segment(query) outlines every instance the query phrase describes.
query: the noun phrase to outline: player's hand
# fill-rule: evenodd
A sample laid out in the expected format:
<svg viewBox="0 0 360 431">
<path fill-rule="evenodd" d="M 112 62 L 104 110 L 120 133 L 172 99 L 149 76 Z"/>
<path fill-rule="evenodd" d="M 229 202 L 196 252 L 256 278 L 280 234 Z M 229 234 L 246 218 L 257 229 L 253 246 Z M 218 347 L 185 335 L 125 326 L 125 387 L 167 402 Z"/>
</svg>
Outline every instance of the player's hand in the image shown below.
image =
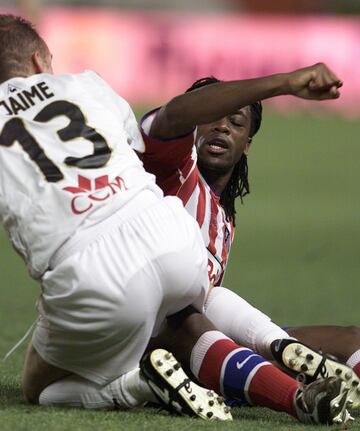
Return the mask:
<svg viewBox="0 0 360 431">
<path fill-rule="evenodd" d="M 342 81 L 323 63 L 319 63 L 305 68 L 299 69 L 288 74 L 288 82 L 290 89 L 289 93 L 295 96 L 305 99 L 322 100 L 339 98 L 340 94 L 339 89 L 342 85 Z"/>
</svg>

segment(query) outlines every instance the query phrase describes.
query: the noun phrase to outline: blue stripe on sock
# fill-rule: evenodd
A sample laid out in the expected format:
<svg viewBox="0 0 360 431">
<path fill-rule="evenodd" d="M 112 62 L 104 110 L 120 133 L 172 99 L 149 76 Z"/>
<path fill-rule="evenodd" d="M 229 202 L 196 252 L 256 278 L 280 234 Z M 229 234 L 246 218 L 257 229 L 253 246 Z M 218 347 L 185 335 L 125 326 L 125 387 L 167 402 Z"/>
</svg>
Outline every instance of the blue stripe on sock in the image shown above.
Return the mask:
<svg viewBox="0 0 360 431">
<path fill-rule="evenodd" d="M 248 349 L 235 352 L 227 361 L 223 375 L 223 385 L 224 395 L 227 397 L 232 398 L 246 402 L 244 389 L 248 378 L 251 373 L 259 364 L 267 362 L 264 358 L 256 354 L 252 351 Z"/>
</svg>

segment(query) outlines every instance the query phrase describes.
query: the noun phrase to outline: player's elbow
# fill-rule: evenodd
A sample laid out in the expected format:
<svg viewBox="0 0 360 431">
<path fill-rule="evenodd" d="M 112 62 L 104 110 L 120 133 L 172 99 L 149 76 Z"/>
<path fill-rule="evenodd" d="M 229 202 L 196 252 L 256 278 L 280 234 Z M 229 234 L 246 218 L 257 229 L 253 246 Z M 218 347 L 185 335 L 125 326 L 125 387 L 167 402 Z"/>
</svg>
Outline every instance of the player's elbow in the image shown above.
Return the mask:
<svg viewBox="0 0 360 431">
<path fill-rule="evenodd" d="M 184 97 L 184 95 L 179 95 L 170 100 L 170 101 L 159 110 L 158 115 L 159 122 L 163 124 L 166 128 L 171 137 L 176 137 L 184 135 L 191 132 L 195 125 L 193 123 L 193 117 L 191 114 L 191 106 L 188 106 Z"/>
</svg>

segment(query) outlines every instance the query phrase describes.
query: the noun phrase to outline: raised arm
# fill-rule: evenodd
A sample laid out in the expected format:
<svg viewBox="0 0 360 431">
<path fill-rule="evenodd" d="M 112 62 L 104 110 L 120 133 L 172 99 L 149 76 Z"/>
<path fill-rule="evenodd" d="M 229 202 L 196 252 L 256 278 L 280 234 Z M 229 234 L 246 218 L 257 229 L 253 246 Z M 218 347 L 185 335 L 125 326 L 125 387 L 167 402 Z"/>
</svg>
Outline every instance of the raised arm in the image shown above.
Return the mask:
<svg viewBox="0 0 360 431">
<path fill-rule="evenodd" d="M 159 110 L 152 124 L 150 136 L 160 139 L 167 139 L 183 135 L 189 132 L 197 125 L 210 123 L 234 112 L 243 107 L 260 100 L 282 95 L 292 95 L 303 99 L 322 100 L 339 98 L 339 89 L 343 84 L 336 75 L 322 62 L 314 65 L 287 73 L 277 74 L 255 79 L 241 80 L 215 83 L 177 96 L 172 99 Z"/>
</svg>

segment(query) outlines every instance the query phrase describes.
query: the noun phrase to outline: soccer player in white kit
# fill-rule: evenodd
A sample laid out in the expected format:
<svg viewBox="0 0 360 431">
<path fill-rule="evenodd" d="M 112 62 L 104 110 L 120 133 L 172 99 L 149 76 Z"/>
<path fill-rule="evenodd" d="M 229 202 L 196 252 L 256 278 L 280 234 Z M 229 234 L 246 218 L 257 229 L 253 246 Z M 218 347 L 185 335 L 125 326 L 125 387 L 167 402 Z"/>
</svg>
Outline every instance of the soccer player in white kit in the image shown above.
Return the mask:
<svg viewBox="0 0 360 431">
<path fill-rule="evenodd" d="M 44 405 L 84 406 L 88 408 L 135 407 L 148 400 L 160 400 L 168 407 L 181 413 L 208 418 L 231 419 L 229 412 L 213 394 L 190 381 L 171 354 L 159 349 L 144 357 L 141 374 L 137 366 L 151 336 L 156 335 L 166 318 L 191 305 L 202 312 L 208 285 L 206 252 L 197 223 L 183 208 L 179 199 L 172 197 L 164 198 L 152 175 L 147 174 L 130 146 L 140 146 L 141 139 L 132 110 L 102 79 L 92 72 L 75 75 L 52 76 L 50 52 L 29 23 L 14 17 L 0 16 L 0 41 L 4 46 L 0 56 L 0 216 L 14 246 L 23 257 L 32 276 L 42 282 L 42 293 L 38 305 L 39 317 L 25 364 L 23 387 L 27 400 Z M 347 389 L 339 379 L 334 379 L 308 391 L 299 389 L 292 382 L 288 405 L 306 400 L 304 393 L 322 395 L 322 403 L 313 403 L 316 413 L 321 406 L 321 417 L 317 422 L 330 423 L 338 417 L 348 420 L 346 409 Z M 314 413 L 301 405 L 301 418 L 310 420 Z M 18 53 L 19 43 L 25 49 Z M 295 406 L 289 406 L 296 417 Z M 198 400 L 207 405 L 205 410 Z"/>
<path fill-rule="evenodd" d="M 38 403 L 43 389 L 54 381 L 63 378 L 61 390 L 68 390 L 69 399 L 75 399 L 72 390 L 79 392 L 86 387 L 86 407 L 133 407 L 149 400 L 156 400 L 153 391 L 170 407 L 174 404 L 177 410 L 191 415 L 204 417 L 206 412 L 199 414 L 186 392 L 190 382 L 181 374 L 181 370 L 170 353 L 158 351 L 143 362 L 143 375 L 139 373 L 138 365 L 151 336 L 157 333 L 165 318 L 192 304 L 201 311 L 208 284 L 206 273 L 206 254 L 196 222 L 186 212 L 177 198 L 164 198 L 152 175 L 147 173 L 130 145 L 141 138 L 135 117 L 127 102 L 119 96 L 94 72 L 53 76 L 50 52 L 31 24 L 18 17 L 2 15 L 0 19 L 0 219 L 7 231 L 13 245 L 23 258 L 32 277 L 41 283 L 42 291 L 38 304 L 39 317 L 26 361 L 23 382 L 24 394 L 30 402 Z M 215 400 L 215 410 L 206 417 L 231 419 L 229 412 Z M 206 400 L 208 390 L 198 388 L 199 396 Z M 160 370 L 162 363 L 171 368 L 166 375 Z M 94 387 L 103 393 L 100 397 L 92 397 Z M 43 396 L 44 405 L 52 386 Z"/>
</svg>

